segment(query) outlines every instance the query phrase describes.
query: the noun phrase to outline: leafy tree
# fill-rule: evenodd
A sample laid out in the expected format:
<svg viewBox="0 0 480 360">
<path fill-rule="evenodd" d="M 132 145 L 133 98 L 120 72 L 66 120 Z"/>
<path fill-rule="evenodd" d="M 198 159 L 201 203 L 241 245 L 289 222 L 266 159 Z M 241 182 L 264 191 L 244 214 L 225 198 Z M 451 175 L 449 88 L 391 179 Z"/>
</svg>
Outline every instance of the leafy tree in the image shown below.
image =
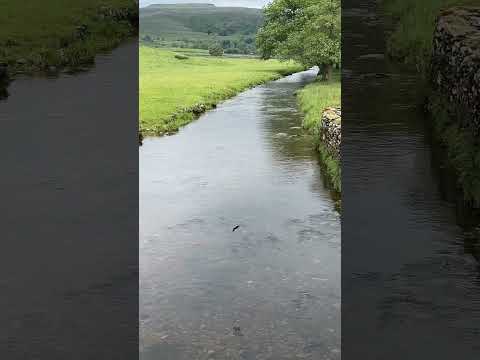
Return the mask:
<svg viewBox="0 0 480 360">
<path fill-rule="evenodd" d="M 293 59 L 307 66 L 319 66 L 323 79 L 328 80 L 333 66 L 341 64 L 341 31 L 340 0 L 273 0 L 265 9 L 265 22 L 257 35 L 257 47 L 263 59 L 274 57 L 285 59 Z"/>
<path fill-rule="evenodd" d="M 214 44 L 209 47 L 209 54 L 212 56 L 223 56 L 224 52 L 224 51 L 221 45 L 219 44 Z"/>
</svg>

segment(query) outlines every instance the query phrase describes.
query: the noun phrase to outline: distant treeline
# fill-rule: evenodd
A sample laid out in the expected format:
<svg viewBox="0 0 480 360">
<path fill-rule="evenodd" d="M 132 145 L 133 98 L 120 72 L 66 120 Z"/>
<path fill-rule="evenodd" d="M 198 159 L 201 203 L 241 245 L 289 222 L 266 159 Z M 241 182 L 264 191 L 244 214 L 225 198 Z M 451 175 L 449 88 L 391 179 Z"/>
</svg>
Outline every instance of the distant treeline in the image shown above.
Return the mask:
<svg viewBox="0 0 480 360">
<path fill-rule="evenodd" d="M 255 40 L 255 36 L 244 36 L 224 38 L 220 38 L 212 36 L 210 39 L 196 39 L 182 38 L 171 40 L 167 37 L 145 35 L 141 35 L 141 42 L 145 45 L 173 48 L 183 48 L 202 49 L 207 50 L 211 47 L 213 43 L 218 44 L 223 48 L 225 53 L 230 54 L 252 54 L 256 53 Z"/>
</svg>

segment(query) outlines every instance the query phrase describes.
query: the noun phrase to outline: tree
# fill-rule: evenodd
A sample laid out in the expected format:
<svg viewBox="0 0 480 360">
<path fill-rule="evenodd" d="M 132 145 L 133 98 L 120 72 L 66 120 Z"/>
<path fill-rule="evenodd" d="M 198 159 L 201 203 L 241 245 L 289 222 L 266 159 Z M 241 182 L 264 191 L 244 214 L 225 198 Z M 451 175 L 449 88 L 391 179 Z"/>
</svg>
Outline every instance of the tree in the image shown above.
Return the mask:
<svg viewBox="0 0 480 360">
<path fill-rule="evenodd" d="M 341 31 L 340 0 L 273 0 L 265 9 L 265 22 L 257 35 L 257 47 L 263 59 L 275 57 L 282 59 L 293 59 L 307 66 L 319 66 L 323 80 L 329 80 L 333 65 L 341 64 Z"/>
<path fill-rule="evenodd" d="M 219 44 L 214 44 L 209 47 L 209 54 L 212 56 L 223 56 L 224 51 L 221 45 Z"/>
</svg>

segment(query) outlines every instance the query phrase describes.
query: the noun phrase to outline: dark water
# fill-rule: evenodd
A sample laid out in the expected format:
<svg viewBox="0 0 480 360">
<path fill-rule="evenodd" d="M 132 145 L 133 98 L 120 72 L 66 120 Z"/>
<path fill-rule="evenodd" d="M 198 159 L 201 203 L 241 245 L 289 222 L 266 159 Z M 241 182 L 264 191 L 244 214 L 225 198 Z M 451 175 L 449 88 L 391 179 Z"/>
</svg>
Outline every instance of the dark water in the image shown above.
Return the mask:
<svg viewBox="0 0 480 360">
<path fill-rule="evenodd" d="M 345 51 L 344 94 L 343 178 L 342 251 L 342 294 L 345 298 L 342 302 L 342 340 L 347 346 L 342 355 L 349 359 L 477 359 L 480 353 L 480 285 L 477 231 L 474 227 L 462 227 L 463 219 L 452 196 L 452 180 L 439 170 L 442 165 L 438 160 L 437 147 L 432 143 L 428 121 L 422 109 L 422 87 L 416 75 L 397 68 L 378 56 L 363 56 L 384 53 L 384 27 L 378 17 L 379 13 L 371 0 L 368 6 L 345 9 L 343 13 L 344 44 L 350 44 Z"/>
<path fill-rule="evenodd" d="M 2 172 L 0 179 L 1 199 L 0 203 L 2 248 L 0 252 L 0 351 L 2 359 L 131 359 L 138 355 L 137 303 L 138 225 L 138 141 L 136 134 L 138 119 L 138 42 L 134 41 L 108 54 L 98 56 L 94 67 L 85 72 L 57 77 L 19 78 L 10 84 L 8 98 L 0 102 L 0 145 Z"/>
<path fill-rule="evenodd" d="M 142 359 L 340 359 L 340 222 L 328 189 L 324 185 L 311 139 L 303 134 L 300 128 L 302 117 L 298 110 L 293 92 L 312 80 L 315 73 L 308 71 L 250 90 L 219 106 L 173 136 L 146 139 L 140 150 L 140 348 Z M 237 231 L 231 232 L 235 224 L 241 225 Z"/>
</svg>

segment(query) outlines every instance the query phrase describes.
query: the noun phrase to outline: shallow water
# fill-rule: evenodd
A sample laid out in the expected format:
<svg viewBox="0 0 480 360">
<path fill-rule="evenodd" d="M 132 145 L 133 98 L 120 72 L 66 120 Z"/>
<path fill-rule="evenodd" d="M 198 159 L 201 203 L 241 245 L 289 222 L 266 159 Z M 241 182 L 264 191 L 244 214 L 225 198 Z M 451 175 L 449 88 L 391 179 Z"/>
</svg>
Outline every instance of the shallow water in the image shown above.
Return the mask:
<svg viewBox="0 0 480 360">
<path fill-rule="evenodd" d="M 416 74 L 399 69 L 378 56 L 363 56 L 370 54 L 383 54 L 385 50 L 382 36 L 384 29 L 378 17 L 380 13 L 373 5 L 343 11 L 346 43 L 351 44 L 344 55 L 347 79 L 344 83 L 343 92 L 350 106 L 343 109 L 343 196 L 342 269 L 343 273 L 342 330 L 344 344 L 349 344 L 342 353 L 346 358 L 373 359 L 477 359 L 480 352 L 480 298 L 478 228 L 463 226 L 464 218 L 457 210 L 454 181 L 439 169 L 445 164 L 438 161 L 437 146 L 431 141 L 429 121 L 422 110 L 422 87 Z"/>
<path fill-rule="evenodd" d="M 299 129 L 303 117 L 297 109 L 294 92 L 313 79 L 315 72 L 307 71 L 249 90 L 222 104 L 173 136 L 145 139 L 140 151 L 140 350 L 142 359 L 340 359 L 340 220 L 329 190 L 323 183 L 320 167 L 310 138 Z M 239 228 L 233 233 L 232 228 L 238 224 Z"/>
</svg>

